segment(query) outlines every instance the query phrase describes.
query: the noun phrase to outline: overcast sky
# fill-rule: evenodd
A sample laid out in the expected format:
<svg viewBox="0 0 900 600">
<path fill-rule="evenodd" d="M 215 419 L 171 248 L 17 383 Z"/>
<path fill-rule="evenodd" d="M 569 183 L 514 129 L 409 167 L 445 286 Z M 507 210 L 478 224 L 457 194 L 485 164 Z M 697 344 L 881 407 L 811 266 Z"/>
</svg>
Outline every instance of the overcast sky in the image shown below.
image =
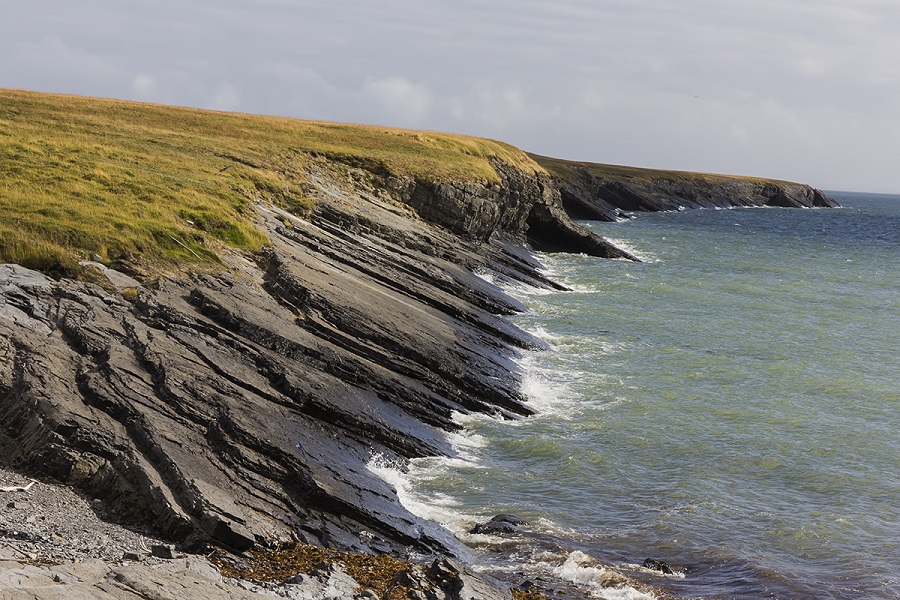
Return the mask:
<svg viewBox="0 0 900 600">
<path fill-rule="evenodd" d="M 499 139 L 530 151 L 565 158 L 641 166 L 765 176 L 805 182 L 821 188 L 900 193 L 900 0 L 327 0 L 25 0 L 6 2 L 0 22 L 0 86 L 296 117 L 460 132 Z"/>
</svg>

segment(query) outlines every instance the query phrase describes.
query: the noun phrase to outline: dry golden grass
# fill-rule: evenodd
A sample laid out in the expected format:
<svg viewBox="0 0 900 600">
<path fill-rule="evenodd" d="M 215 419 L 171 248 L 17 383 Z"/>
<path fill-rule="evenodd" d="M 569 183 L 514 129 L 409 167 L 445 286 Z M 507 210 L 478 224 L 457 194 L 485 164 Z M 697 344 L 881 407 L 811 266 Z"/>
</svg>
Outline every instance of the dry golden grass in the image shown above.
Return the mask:
<svg viewBox="0 0 900 600">
<path fill-rule="evenodd" d="M 217 262 L 217 250 L 222 244 L 255 253 L 268 241 L 254 226 L 256 215 L 251 203 L 256 200 L 278 204 L 298 214 L 312 209 L 304 175 L 309 160 L 315 156 L 380 173 L 400 175 L 427 181 L 500 181 L 489 160 L 495 159 L 532 171 L 542 170 L 524 152 L 499 142 L 456 135 L 228 113 L 128 102 L 0 89 L 0 261 L 72 274 L 77 261 L 95 253 L 106 263 L 155 265 L 160 270 L 208 266 Z"/>
</svg>

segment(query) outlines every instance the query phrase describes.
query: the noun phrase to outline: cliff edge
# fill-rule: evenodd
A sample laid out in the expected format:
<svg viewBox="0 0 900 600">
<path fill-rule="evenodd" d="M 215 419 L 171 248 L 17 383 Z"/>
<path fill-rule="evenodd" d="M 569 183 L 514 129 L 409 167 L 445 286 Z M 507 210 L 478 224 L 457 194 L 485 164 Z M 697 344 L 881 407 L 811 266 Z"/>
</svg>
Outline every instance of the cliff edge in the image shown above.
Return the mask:
<svg viewBox="0 0 900 600">
<path fill-rule="evenodd" d="M 625 212 L 648 212 L 708 208 L 758 207 L 762 206 L 804 208 L 821 207 L 838 207 L 838 203 L 819 190 L 804 184 L 770 179 L 677 171 L 648 169 L 584 162 L 569 161 L 530 154 L 533 159 L 551 173 L 558 188 L 567 213 L 575 219 L 615 221 Z"/>
</svg>

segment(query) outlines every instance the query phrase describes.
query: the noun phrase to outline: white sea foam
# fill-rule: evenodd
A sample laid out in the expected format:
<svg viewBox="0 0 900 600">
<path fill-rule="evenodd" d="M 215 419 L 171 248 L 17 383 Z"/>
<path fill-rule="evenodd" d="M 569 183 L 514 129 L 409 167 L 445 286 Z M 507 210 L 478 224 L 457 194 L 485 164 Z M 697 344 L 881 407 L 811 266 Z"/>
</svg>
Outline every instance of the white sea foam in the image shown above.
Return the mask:
<svg viewBox="0 0 900 600">
<path fill-rule="evenodd" d="M 490 284 L 497 286 L 496 279 L 496 273 L 489 269 L 483 268 L 474 270 L 474 274 L 481 279 Z"/>
<path fill-rule="evenodd" d="M 637 248 L 632 245 L 628 241 L 617 238 L 612 238 L 608 236 L 604 236 L 608 241 L 616 246 L 641 260 L 643 262 L 650 263 L 654 263 L 659 261 L 658 257 L 651 253 Z"/>
<path fill-rule="evenodd" d="M 488 444 L 489 440 L 483 436 L 465 428 L 459 431 L 450 433 L 447 436 L 453 447 L 459 454 L 464 459 L 471 463 L 478 460 L 476 454 L 479 449 L 485 448 Z M 469 415 L 465 415 L 456 411 L 453 415 L 453 419 L 456 423 L 464 425 L 464 418 Z"/>
<path fill-rule="evenodd" d="M 536 358 L 532 355 L 526 355 L 518 362 L 522 368 L 522 374 L 521 391 L 527 399 L 530 407 L 544 414 L 549 414 L 565 413 L 564 409 L 572 398 L 572 392 L 569 385 L 559 380 L 558 372 L 551 369 L 545 369 L 538 367 Z"/>
<path fill-rule="evenodd" d="M 568 293 L 576 293 L 591 294 L 602 290 L 594 285 L 587 284 L 572 273 L 572 261 L 579 259 L 586 261 L 593 261 L 601 259 L 583 254 L 576 255 L 566 254 L 564 258 L 550 254 L 542 254 L 538 256 L 545 267 L 541 272 L 544 276 L 563 285 L 568 289 Z M 543 293 L 556 293 L 555 289 Z M 519 299 L 525 301 L 524 297 Z"/>
<path fill-rule="evenodd" d="M 520 301 L 524 301 L 531 297 L 551 294 L 556 293 L 556 290 L 543 287 L 533 286 L 524 282 L 512 279 L 504 275 L 491 270 L 482 268 L 474 271 L 474 275 L 486 282 L 496 287 L 510 296 Z"/>
<path fill-rule="evenodd" d="M 535 326 L 529 326 L 525 325 L 520 327 L 523 330 L 551 346 L 551 350 L 556 350 L 556 345 L 567 340 L 567 337 L 557 334 L 551 333 L 543 327 L 539 325 Z"/>
<path fill-rule="evenodd" d="M 599 565 L 595 559 L 580 551 L 574 551 L 568 555 L 564 563 L 553 570 L 554 575 L 562 579 L 570 581 L 578 585 L 586 587 L 594 597 L 609 600 L 655 600 L 655 596 L 638 590 L 624 583 L 624 577 Z"/>
<path fill-rule="evenodd" d="M 472 466 L 471 462 L 460 459 L 438 457 L 412 460 L 407 464 L 402 464 L 392 461 L 379 453 L 374 453 L 367 464 L 367 469 L 393 487 L 402 506 L 418 517 L 441 524 L 454 533 L 464 530 L 474 522 L 475 518 L 460 511 L 458 500 L 446 494 L 436 493 L 426 497 L 416 492 L 413 482 L 423 480 L 445 472 L 448 466 Z"/>
</svg>

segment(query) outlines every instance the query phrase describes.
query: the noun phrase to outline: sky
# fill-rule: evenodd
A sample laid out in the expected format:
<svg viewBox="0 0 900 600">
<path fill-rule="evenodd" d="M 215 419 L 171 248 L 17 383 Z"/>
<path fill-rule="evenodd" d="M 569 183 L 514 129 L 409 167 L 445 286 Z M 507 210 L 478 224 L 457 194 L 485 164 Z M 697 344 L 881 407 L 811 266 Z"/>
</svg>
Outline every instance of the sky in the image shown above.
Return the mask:
<svg viewBox="0 0 900 600">
<path fill-rule="evenodd" d="M 455 132 L 502 140 L 531 152 L 575 160 L 789 179 L 825 189 L 900 193 L 900 3 L 896 0 L 553 0 L 30 0 L 6 3 L 0 23 L 0 87 L 126 99 L 250 113 Z"/>
</svg>

